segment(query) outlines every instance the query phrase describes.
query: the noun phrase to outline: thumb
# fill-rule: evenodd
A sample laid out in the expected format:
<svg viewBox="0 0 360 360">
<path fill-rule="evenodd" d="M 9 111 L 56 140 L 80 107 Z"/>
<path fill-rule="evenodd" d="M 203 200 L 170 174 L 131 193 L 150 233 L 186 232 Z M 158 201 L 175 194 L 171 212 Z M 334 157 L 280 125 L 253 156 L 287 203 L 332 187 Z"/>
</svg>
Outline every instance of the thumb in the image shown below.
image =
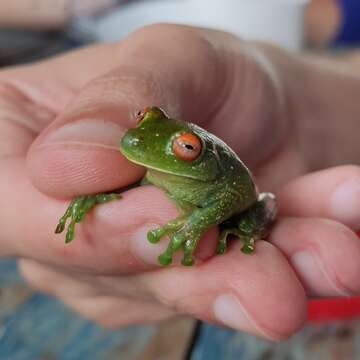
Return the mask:
<svg viewBox="0 0 360 360">
<path fill-rule="evenodd" d="M 128 127 L 133 126 L 137 111 L 145 106 L 154 105 L 162 107 L 173 117 L 181 117 L 207 128 L 221 137 L 247 160 L 254 162 L 266 157 L 275 145 L 281 122 L 276 113 L 279 103 L 273 82 L 256 57 L 240 40 L 227 33 L 173 25 L 156 25 L 139 30 L 120 43 L 114 53 L 114 67 L 86 84 L 78 93 L 70 104 L 40 136 L 30 149 L 28 163 L 33 182 L 41 191 L 57 197 L 71 196 L 78 194 L 99 192 L 121 187 L 135 181 L 141 176 L 142 170 L 127 161 L 118 151 L 119 140 Z M 95 51 L 78 58 L 78 63 L 85 62 L 88 56 L 98 56 Z M 270 141 L 265 139 L 270 127 L 274 135 Z M 262 106 L 267 100 L 269 104 L 265 113 Z M 190 49 L 185 56 L 184 49 Z M 258 148 L 259 140 L 263 145 Z M 64 76 L 73 76 L 71 72 Z"/>
</svg>

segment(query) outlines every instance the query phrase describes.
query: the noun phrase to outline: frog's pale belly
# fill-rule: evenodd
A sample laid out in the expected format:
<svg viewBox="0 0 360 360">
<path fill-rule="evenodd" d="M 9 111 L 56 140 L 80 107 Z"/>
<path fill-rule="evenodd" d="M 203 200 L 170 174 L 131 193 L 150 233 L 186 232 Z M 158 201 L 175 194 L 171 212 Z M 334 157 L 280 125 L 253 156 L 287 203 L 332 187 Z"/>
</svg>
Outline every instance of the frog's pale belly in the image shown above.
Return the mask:
<svg viewBox="0 0 360 360">
<path fill-rule="evenodd" d="M 210 182 L 205 182 L 195 179 L 180 177 L 176 175 L 166 174 L 151 170 L 147 171 L 146 178 L 150 183 L 166 191 L 175 202 L 184 202 L 194 205 L 192 206 L 202 208 L 210 206 L 217 208 L 225 207 L 229 210 L 228 218 L 236 213 L 243 211 L 257 201 L 258 194 L 251 178 L 246 182 L 238 180 L 239 184 L 235 180 L 230 184 L 225 176 Z"/>
</svg>

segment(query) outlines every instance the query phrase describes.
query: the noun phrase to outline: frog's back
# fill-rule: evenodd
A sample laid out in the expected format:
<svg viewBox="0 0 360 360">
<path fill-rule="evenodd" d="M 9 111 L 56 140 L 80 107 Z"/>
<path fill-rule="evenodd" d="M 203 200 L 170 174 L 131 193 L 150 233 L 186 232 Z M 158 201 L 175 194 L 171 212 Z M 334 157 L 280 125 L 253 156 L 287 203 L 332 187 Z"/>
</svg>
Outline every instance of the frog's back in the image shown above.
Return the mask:
<svg viewBox="0 0 360 360">
<path fill-rule="evenodd" d="M 232 212 L 235 213 L 242 212 L 256 202 L 258 198 L 258 192 L 252 175 L 250 171 L 233 150 L 229 146 L 216 136 L 207 132 L 201 135 L 208 147 L 212 147 L 213 154 L 218 158 L 219 174 L 216 181 L 222 190 L 219 192 L 219 196 L 226 197 L 228 201 L 236 201 Z"/>
</svg>

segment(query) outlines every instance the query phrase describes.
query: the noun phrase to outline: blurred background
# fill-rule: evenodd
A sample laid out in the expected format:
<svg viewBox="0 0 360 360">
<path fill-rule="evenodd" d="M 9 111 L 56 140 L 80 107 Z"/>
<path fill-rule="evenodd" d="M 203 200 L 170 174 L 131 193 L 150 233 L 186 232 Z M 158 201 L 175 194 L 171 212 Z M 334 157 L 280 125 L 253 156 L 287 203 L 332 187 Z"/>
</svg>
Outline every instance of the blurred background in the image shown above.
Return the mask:
<svg viewBox="0 0 360 360">
<path fill-rule="evenodd" d="M 359 41 L 360 21 L 356 14 L 360 12 L 359 0 L 351 0 L 226 0 L 222 1 L 206 0 L 10 0 L 2 0 L 0 7 L 0 61 L 3 65 L 20 62 L 30 61 L 37 57 L 49 55 L 70 48 L 98 41 L 114 41 L 122 38 L 132 31 L 144 25 L 159 22 L 172 22 L 211 27 L 229 31 L 246 38 L 270 41 L 292 50 L 300 50 L 304 48 L 313 48 L 342 47 L 355 44 Z"/>
<path fill-rule="evenodd" d="M 0 67 L 27 63 L 75 48 L 100 41 L 113 41 L 123 38 L 130 32 L 144 25 L 159 22 L 170 22 L 209 27 L 229 31 L 247 39 L 254 39 L 272 42 L 295 53 L 313 53 L 323 56 L 344 57 L 360 67 L 360 0 L 141 0 L 0 0 Z M 15 260 L 3 258 L 0 262 L 0 359 L 15 360 L 61 359 L 91 359 L 190 359 L 194 360 L 231 359 L 332 359 L 347 360 L 360 358 L 360 298 L 339 300 L 331 299 L 317 300 L 309 303 L 309 322 L 303 331 L 286 341 L 276 345 L 245 334 L 218 327 L 197 323 L 193 320 L 184 318 L 153 326 L 135 326 L 113 331 L 106 330 L 76 316 L 53 298 L 37 293 L 26 287 L 18 276 Z"/>
</svg>

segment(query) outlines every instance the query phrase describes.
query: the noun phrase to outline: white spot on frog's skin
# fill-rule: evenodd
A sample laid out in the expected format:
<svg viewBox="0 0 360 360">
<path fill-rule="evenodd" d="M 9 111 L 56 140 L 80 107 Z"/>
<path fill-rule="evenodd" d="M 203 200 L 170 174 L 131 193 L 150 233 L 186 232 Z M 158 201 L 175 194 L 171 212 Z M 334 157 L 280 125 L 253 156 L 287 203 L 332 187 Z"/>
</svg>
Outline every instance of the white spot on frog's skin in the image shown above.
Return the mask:
<svg viewBox="0 0 360 360">
<path fill-rule="evenodd" d="M 137 138 L 132 138 L 130 142 L 132 146 L 133 145 L 135 146 L 139 144 L 140 140 Z"/>
<path fill-rule="evenodd" d="M 158 137 L 159 137 L 159 133 L 156 133 L 155 136 Z"/>
<path fill-rule="evenodd" d="M 236 182 L 233 182 L 233 185 L 236 185 Z"/>
<path fill-rule="evenodd" d="M 232 166 L 229 167 L 231 168 L 229 169 L 234 170 L 234 167 Z"/>
</svg>

